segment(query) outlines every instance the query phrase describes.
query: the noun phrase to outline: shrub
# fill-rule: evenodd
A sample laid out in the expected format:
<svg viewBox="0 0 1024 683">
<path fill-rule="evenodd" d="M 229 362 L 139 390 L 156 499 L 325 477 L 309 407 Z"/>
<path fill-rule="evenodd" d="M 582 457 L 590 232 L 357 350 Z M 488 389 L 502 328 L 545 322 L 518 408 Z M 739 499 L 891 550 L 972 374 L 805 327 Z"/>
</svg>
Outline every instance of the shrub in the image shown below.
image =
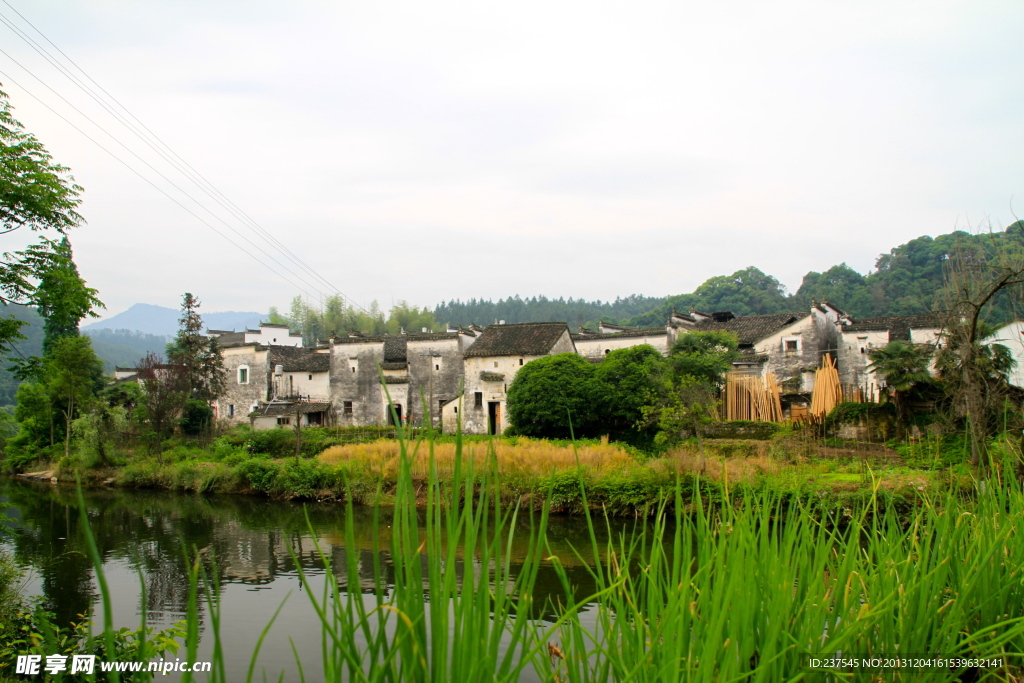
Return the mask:
<svg viewBox="0 0 1024 683">
<path fill-rule="evenodd" d="M 196 399 L 190 399 L 185 403 L 180 421 L 180 425 L 182 433 L 190 436 L 197 436 L 208 432 L 213 422 L 213 410 L 206 402 Z"/>
<path fill-rule="evenodd" d="M 264 493 L 270 493 L 279 469 L 279 465 L 273 461 L 262 459 L 251 458 L 240 463 L 236 470 L 246 484 L 255 490 Z"/>
</svg>

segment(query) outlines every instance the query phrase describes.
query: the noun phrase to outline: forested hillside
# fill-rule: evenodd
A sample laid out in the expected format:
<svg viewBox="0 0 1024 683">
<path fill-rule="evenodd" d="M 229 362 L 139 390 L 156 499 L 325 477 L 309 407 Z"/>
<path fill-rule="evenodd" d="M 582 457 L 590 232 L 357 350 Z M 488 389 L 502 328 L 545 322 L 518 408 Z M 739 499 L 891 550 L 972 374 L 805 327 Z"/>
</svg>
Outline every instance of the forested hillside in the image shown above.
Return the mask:
<svg viewBox="0 0 1024 683">
<path fill-rule="evenodd" d="M 856 317 L 916 314 L 941 309 L 947 292 L 945 268 L 951 254 L 964 250 L 982 258 L 994 258 L 997 252 L 1004 255 L 1024 253 L 1024 222 L 1019 221 L 1002 232 L 974 235 L 964 232 L 955 232 L 934 237 L 923 236 L 896 247 L 877 257 L 875 270 L 865 275 L 842 263 L 821 271 L 808 271 L 796 293 L 791 293 L 774 277 L 753 266 L 731 274 L 711 277 L 692 292 L 665 297 L 630 296 L 613 302 L 589 301 L 581 299 L 551 299 L 541 296 L 523 299 L 517 296 L 496 301 L 476 300 L 442 302 L 433 310 L 438 322 L 457 325 L 486 324 L 502 319 L 508 322 L 566 321 L 574 328 L 582 324 L 592 326 L 599 320 L 637 326 L 662 326 L 673 310 L 731 311 L 737 315 L 769 314 L 807 309 L 812 300 L 828 300 Z M 1020 313 L 1009 296 L 1003 296 L 988 309 L 990 322 L 1003 322 Z"/>
<path fill-rule="evenodd" d="M 451 325 L 467 326 L 473 323 L 485 325 L 504 319 L 507 323 L 565 321 L 575 328 L 580 325 L 594 325 L 601 320 L 615 321 L 639 315 L 663 304 L 666 298 L 633 295 L 607 302 L 568 298 L 549 299 L 543 295 L 524 299 L 517 295 L 496 301 L 472 299 L 464 302 L 458 300 L 440 303 L 434 310 L 434 316 L 439 322 Z"/>
</svg>

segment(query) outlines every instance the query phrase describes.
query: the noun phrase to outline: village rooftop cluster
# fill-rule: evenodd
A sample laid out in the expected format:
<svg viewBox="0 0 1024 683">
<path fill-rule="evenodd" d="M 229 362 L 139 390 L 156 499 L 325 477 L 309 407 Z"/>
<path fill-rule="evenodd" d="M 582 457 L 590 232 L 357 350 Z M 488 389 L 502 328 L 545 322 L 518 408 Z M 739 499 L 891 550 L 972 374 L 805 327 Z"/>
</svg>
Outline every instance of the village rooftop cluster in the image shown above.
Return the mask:
<svg viewBox="0 0 1024 683">
<path fill-rule="evenodd" d="M 648 344 L 666 357 L 677 339 L 688 332 L 727 331 L 737 335 L 741 357 L 732 364 L 735 375 L 761 378 L 771 373 L 779 381 L 783 418 L 797 418 L 806 414 L 818 369 L 825 354 L 834 358 L 845 395 L 864 401 L 878 401 L 883 392 L 883 382 L 871 369 L 870 352 L 896 340 L 928 345 L 941 344 L 942 318 L 933 314 L 856 319 L 824 300 L 801 312 L 766 315 L 735 316 L 729 312 L 674 312 L 662 328 L 633 328 L 602 322 L 597 330 L 582 328 L 573 333 L 565 322 L 503 324 L 503 320 L 487 326 L 450 327 L 444 332 L 410 332 L 394 335 L 366 336 L 351 334 L 304 346 L 302 337 L 283 325 L 263 323 L 258 330 L 231 331 L 207 330 L 221 345 L 227 378 L 226 390 L 213 404 L 216 417 L 229 423 L 249 423 L 256 429 L 316 425 L 365 426 L 391 424 L 396 417 L 406 425 L 431 425 L 453 434 L 460 419 L 463 432 L 470 434 L 501 434 L 508 426 L 506 399 L 509 386 L 520 368 L 537 358 L 560 353 L 575 353 L 596 364 L 613 350 Z M 1019 321 L 1000 328 L 992 339 L 1008 345 L 1021 366 L 1024 355 Z M 135 380 L 134 368 L 116 368 L 117 380 Z M 1018 370 L 1010 380 L 1019 387 L 1024 381 Z"/>
</svg>

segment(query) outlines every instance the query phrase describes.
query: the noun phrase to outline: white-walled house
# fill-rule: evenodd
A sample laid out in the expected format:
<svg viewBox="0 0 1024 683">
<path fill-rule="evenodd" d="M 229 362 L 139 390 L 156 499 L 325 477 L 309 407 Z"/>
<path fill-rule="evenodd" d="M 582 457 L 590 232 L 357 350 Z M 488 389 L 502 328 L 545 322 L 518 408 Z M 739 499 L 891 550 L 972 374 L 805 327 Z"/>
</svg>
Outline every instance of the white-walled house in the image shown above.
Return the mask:
<svg viewBox="0 0 1024 683">
<path fill-rule="evenodd" d="M 650 345 L 666 357 L 670 351 L 669 332 L 668 328 L 631 328 L 620 326 L 612 326 L 607 323 L 601 323 L 601 332 L 582 331 L 571 336 L 578 354 L 591 361 L 599 361 L 611 351 L 643 345 Z"/>
<path fill-rule="evenodd" d="M 824 352 L 835 352 L 838 337 L 837 326 L 846 315 L 843 311 L 825 302 L 813 304 L 808 311 L 767 315 L 733 316 L 729 311 L 708 314 L 692 311 L 690 317 L 697 321 L 692 324 L 675 324 L 678 338 L 689 332 L 730 331 L 738 337 L 742 358 L 733 365 L 736 371 L 748 374 L 763 375 L 771 370 L 786 394 L 806 394 L 813 391 L 815 369 L 819 366 Z"/>
<path fill-rule="evenodd" d="M 454 432 L 460 415 L 463 431 L 468 434 L 501 434 L 508 426 L 507 407 L 507 390 L 519 369 L 532 360 L 549 355 L 577 351 L 566 323 L 528 323 L 491 325 L 484 330 L 464 354 L 464 390 L 461 396 L 444 404 L 442 408 L 443 431 Z"/>
<path fill-rule="evenodd" d="M 255 343 L 267 346 L 280 346 L 303 347 L 303 340 L 301 334 L 290 331 L 289 326 L 261 322 L 259 330 L 244 330 L 240 332 L 216 330 L 208 330 L 207 335 L 218 339 L 222 346 L 237 344 L 248 344 Z"/>
<path fill-rule="evenodd" d="M 933 314 L 921 314 L 905 316 L 889 316 L 856 320 L 839 327 L 840 339 L 837 359 L 841 385 L 848 396 L 858 392 L 862 401 L 879 401 L 883 393 L 884 381 L 868 368 L 872 362 L 870 355 L 872 350 L 883 348 L 896 339 L 916 344 L 938 346 L 943 329 L 941 317 Z"/>
</svg>

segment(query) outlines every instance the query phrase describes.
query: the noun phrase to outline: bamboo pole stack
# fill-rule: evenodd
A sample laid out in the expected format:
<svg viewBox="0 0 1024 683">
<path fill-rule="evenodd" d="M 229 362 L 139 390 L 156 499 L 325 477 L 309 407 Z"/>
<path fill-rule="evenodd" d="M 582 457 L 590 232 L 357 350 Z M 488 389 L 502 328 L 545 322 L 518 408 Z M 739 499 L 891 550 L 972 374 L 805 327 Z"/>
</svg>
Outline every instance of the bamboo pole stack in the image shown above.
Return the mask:
<svg viewBox="0 0 1024 683">
<path fill-rule="evenodd" d="M 780 388 L 772 372 L 768 372 L 764 377 L 731 373 L 727 377 L 724 402 L 726 420 L 751 420 L 775 422 L 782 422 L 782 413 L 780 395 Z"/>
<path fill-rule="evenodd" d="M 843 401 L 843 393 L 839 378 L 836 362 L 828 353 L 822 359 L 821 367 L 815 371 L 815 381 L 809 413 L 813 419 L 822 419 L 839 403 Z"/>
</svg>

